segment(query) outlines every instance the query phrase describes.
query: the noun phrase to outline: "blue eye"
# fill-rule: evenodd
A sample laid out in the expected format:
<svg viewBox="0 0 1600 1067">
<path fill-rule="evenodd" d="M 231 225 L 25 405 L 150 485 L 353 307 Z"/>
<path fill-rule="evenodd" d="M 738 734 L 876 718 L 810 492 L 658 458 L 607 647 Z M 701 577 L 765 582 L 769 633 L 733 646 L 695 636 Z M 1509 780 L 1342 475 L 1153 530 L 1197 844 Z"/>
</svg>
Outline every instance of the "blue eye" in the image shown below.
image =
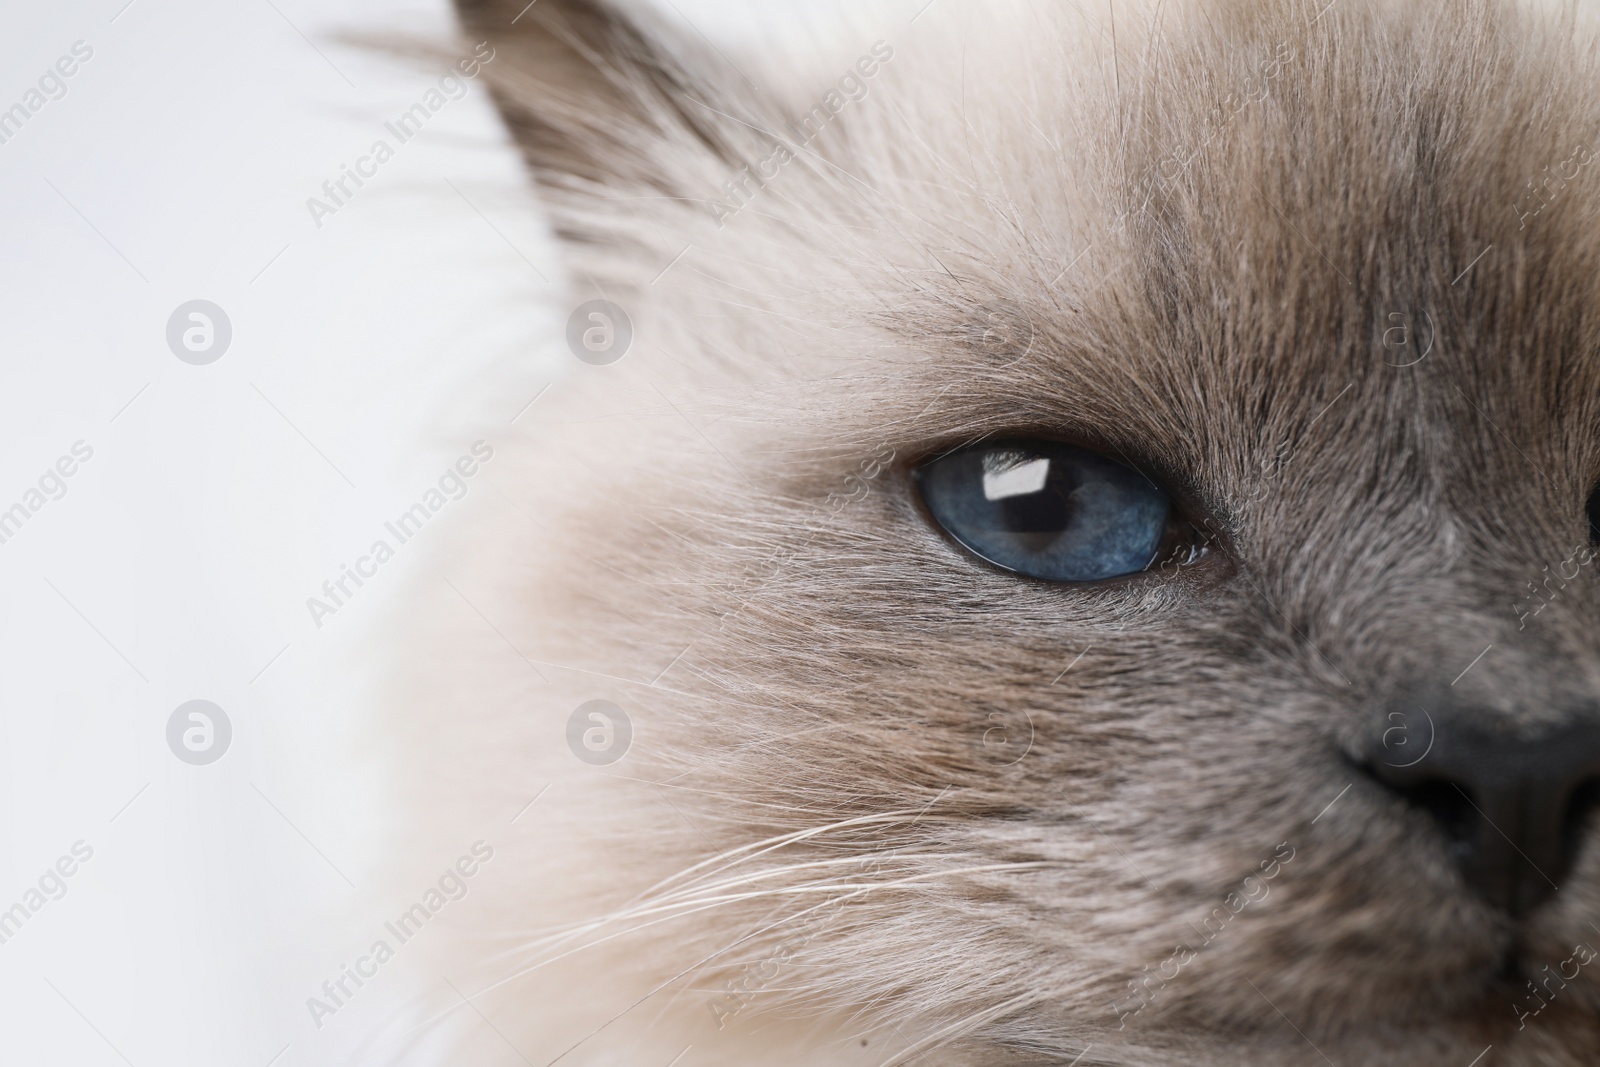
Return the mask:
<svg viewBox="0 0 1600 1067">
<path fill-rule="evenodd" d="M 1002 568 L 1035 578 L 1066 582 L 1090 582 L 1143 571 L 1153 563 L 1167 538 L 1174 515 L 1171 499 L 1140 472 L 1088 451 L 1044 439 L 985 442 L 930 460 L 915 471 L 915 478 L 928 511 L 944 530 L 973 553 Z"/>
</svg>

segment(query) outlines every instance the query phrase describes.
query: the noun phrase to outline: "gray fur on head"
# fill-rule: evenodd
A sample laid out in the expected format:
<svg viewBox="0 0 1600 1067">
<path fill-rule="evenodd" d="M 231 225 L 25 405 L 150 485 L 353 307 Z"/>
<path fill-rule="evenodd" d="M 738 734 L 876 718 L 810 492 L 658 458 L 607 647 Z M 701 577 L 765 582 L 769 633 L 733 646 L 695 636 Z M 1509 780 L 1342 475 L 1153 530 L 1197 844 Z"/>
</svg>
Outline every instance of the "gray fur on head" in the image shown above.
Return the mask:
<svg viewBox="0 0 1600 1067">
<path fill-rule="evenodd" d="M 1590 1064 L 1600 1046 L 1600 967 L 1547 987 L 1538 1016 L 1526 985 L 1600 938 L 1600 848 L 1584 847 L 1552 902 L 1515 922 L 1467 891 L 1432 821 L 1359 768 L 1371 737 L 1394 711 L 1469 709 L 1514 739 L 1600 715 L 1600 593 L 1590 566 L 1519 613 L 1535 585 L 1589 541 L 1584 502 L 1600 476 L 1600 166 L 1600 83 L 1587 19 L 1486 0 L 1061 4 L 946 0 L 917 20 L 864 29 L 835 55 L 721 56 L 684 22 L 561 0 L 462 0 L 465 32 L 499 51 L 485 74 L 570 255 L 573 305 L 604 297 L 632 316 L 635 348 L 614 367 L 573 365 L 502 468 L 520 507 L 462 533 L 477 616 L 447 592 L 424 613 L 428 665 L 405 673 L 428 767 L 451 767 L 437 795 L 514 797 L 553 781 L 492 905 L 518 952 L 481 970 L 487 980 L 532 968 L 490 998 L 526 1055 L 591 1064 L 732 1064 L 1029 1063 L 1467 1066 L 1490 1043 L 1494 1067 Z M 1000 573 L 954 547 L 926 520 L 906 473 L 920 459 L 989 435 L 1049 434 L 1117 457 L 1163 483 L 1210 541 L 1192 565 L 1082 588 Z M 603 695 L 633 717 L 633 751 L 605 771 L 575 761 L 561 738 L 573 707 Z"/>
</svg>

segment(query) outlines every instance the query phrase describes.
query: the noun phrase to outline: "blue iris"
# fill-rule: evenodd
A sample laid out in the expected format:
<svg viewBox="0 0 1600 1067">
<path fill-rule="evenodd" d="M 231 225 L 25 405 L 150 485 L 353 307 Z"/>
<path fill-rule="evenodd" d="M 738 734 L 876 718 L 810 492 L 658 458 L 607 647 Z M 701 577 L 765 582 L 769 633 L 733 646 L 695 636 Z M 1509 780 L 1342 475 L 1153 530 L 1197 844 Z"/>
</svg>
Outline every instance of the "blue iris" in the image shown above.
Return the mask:
<svg viewBox="0 0 1600 1067">
<path fill-rule="evenodd" d="M 1172 510 L 1171 498 L 1136 470 L 1085 450 L 1043 439 L 985 442 L 936 458 L 917 469 L 914 475 L 929 513 L 953 538 L 975 554 L 1000 567 L 1034 578 L 1067 582 L 1095 581 L 1143 571 L 1152 563 L 1162 544 Z"/>
</svg>

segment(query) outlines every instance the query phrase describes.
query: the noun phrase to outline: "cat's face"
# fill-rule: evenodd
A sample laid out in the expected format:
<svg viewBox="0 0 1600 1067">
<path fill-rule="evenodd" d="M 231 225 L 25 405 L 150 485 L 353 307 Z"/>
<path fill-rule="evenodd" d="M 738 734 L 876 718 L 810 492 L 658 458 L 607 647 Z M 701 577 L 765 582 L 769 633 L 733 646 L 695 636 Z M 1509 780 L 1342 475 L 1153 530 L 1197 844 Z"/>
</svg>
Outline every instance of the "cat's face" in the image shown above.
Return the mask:
<svg viewBox="0 0 1600 1067">
<path fill-rule="evenodd" d="M 1600 829 L 1589 808 L 1600 771 L 1600 586 L 1585 508 L 1600 467 L 1600 79 L 1570 33 L 1500 6 L 1260 4 L 1108 13 L 955 3 L 849 43 L 835 74 L 754 87 L 717 56 L 576 5 L 545 0 L 512 27 L 516 4 L 466 12 L 502 51 L 500 99 L 572 247 L 577 303 L 605 297 L 630 314 L 634 345 L 619 364 L 578 368 L 544 407 L 529 477 L 541 531 L 510 536 L 532 573 L 515 581 L 538 634 L 536 660 L 608 680 L 635 720 L 629 773 L 668 788 L 683 821 L 602 821 L 608 863 L 670 871 L 722 856 L 645 900 L 693 915 L 638 936 L 677 970 L 705 957 L 719 1027 L 797 1002 L 851 1010 L 957 1062 L 1082 1062 L 1467 1064 L 1489 1044 L 1499 1064 L 1591 1062 L 1600 1034 Z M 751 986 L 749 968 L 775 960 L 783 980 Z"/>
</svg>

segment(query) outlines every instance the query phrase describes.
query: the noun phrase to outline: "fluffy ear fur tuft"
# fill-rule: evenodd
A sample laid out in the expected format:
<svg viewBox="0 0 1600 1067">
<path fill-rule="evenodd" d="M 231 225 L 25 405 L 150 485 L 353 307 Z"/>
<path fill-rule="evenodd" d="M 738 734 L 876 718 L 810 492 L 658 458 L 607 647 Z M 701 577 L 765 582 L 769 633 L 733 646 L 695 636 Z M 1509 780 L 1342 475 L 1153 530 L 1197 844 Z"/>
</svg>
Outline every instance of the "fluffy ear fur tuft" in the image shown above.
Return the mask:
<svg viewBox="0 0 1600 1067">
<path fill-rule="evenodd" d="M 714 53 L 645 12 L 625 13 L 604 0 L 539 0 L 530 6 L 522 0 L 459 0 L 457 6 L 465 33 L 491 42 L 500 60 L 485 69 L 494 98 L 535 179 L 550 200 L 563 238 L 586 243 L 613 243 L 619 238 L 615 200 L 628 197 L 677 199 L 704 195 L 707 175 L 724 176 L 743 161 L 738 123 L 726 117 L 735 108 L 745 112 L 752 106 L 751 87 Z M 582 208 L 599 196 L 614 202 L 606 216 L 590 215 Z"/>
</svg>

